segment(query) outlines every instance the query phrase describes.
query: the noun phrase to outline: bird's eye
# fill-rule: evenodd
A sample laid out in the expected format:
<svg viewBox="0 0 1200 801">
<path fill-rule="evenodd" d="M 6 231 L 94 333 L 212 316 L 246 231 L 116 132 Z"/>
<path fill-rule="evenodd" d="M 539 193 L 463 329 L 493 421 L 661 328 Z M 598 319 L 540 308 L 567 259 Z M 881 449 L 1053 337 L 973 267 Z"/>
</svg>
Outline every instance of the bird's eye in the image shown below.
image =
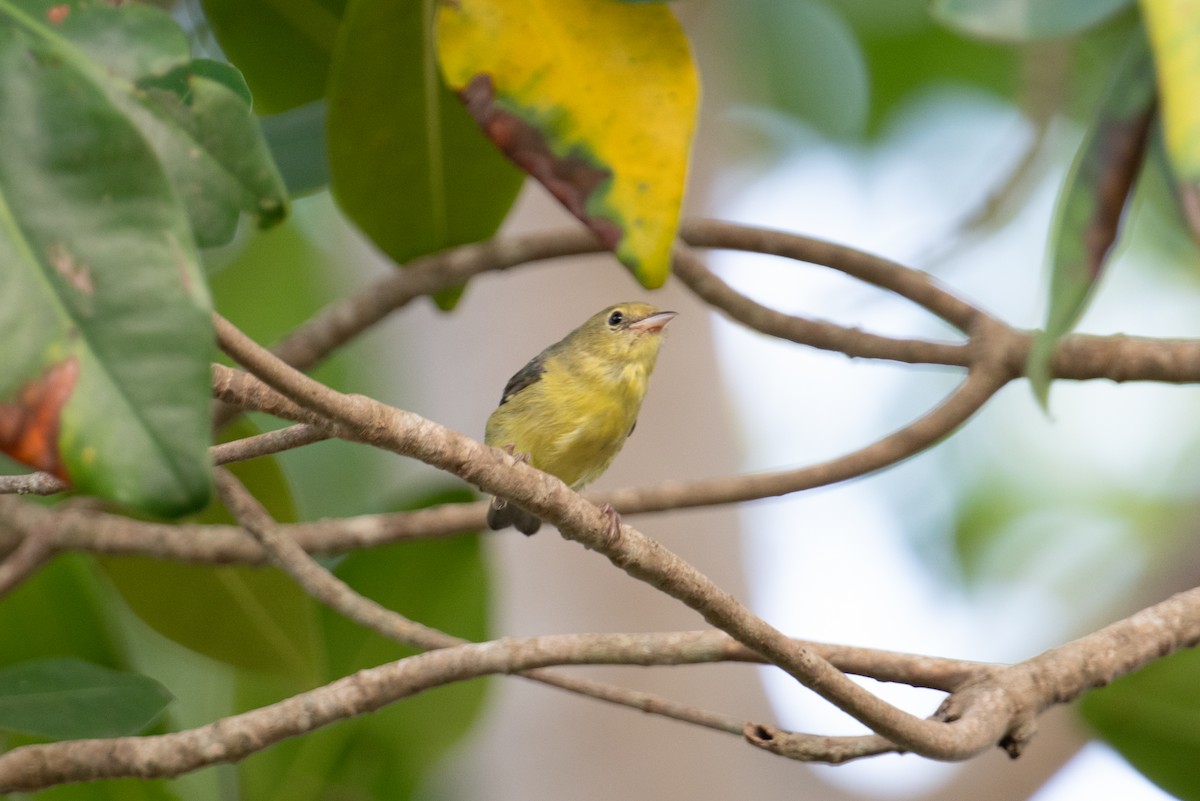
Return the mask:
<svg viewBox="0 0 1200 801">
<path fill-rule="evenodd" d="M 609 326 L 614 328 L 620 325 L 624 319 L 624 314 L 618 310 L 612 312 L 607 321 Z"/>
</svg>

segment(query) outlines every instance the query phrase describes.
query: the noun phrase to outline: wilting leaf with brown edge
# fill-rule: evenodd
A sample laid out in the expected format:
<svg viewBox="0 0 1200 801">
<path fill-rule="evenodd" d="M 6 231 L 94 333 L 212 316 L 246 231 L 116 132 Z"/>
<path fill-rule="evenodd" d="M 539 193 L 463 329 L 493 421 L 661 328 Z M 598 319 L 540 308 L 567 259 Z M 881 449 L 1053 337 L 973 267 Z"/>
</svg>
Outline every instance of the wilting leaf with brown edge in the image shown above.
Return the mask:
<svg viewBox="0 0 1200 801">
<path fill-rule="evenodd" d="M 1070 331 L 1084 311 L 1102 271 L 1110 251 L 1119 234 L 1121 219 L 1142 164 L 1155 105 L 1154 71 L 1144 39 L 1138 34 L 1116 67 L 1112 83 L 1081 146 L 1058 201 L 1052 237 L 1050 301 L 1045 328 L 1034 341 L 1026 371 L 1038 399 L 1045 405 L 1048 398 L 1053 353 L 1060 338 Z"/>
<path fill-rule="evenodd" d="M 589 226 L 646 287 L 658 287 L 665 281 L 682 200 L 699 93 L 698 81 L 686 38 L 670 10 L 663 5 L 631 5 L 602 0 L 442 0 L 437 17 L 438 56 L 446 82 L 460 94 L 472 115 L 495 144 Z"/>
<path fill-rule="evenodd" d="M 49 472 L 66 481 L 70 480 L 58 451 L 58 437 L 62 410 L 74 389 L 78 376 L 78 360 L 72 356 L 49 367 L 38 377 L 25 384 L 12 403 L 0 403 L 0 449 L 18 461 Z"/>
<path fill-rule="evenodd" d="M 1178 184 L 1178 191 L 1185 216 L 1194 238 L 1200 242 L 1200 104 L 1196 100 L 1200 93 L 1200 4 L 1165 0 L 1141 0 L 1140 4 L 1157 72 L 1165 141 Z"/>
</svg>

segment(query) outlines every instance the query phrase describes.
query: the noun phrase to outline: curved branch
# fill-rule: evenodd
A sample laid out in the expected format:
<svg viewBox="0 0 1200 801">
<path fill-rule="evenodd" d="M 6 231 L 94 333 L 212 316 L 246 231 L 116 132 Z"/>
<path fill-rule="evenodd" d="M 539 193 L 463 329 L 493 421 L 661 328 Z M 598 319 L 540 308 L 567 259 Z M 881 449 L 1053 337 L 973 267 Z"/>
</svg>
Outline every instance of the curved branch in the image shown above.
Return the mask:
<svg viewBox="0 0 1200 801">
<path fill-rule="evenodd" d="M 825 462 L 793 470 L 682 482 L 666 482 L 650 487 L 633 487 L 588 496 L 626 512 L 656 512 L 674 509 L 725 504 L 783 495 L 832 484 L 869 474 L 904 460 L 930 447 L 945 438 L 970 418 L 1009 380 L 1008 376 L 977 370 L 969 374 L 948 398 L 924 416 L 887 436 L 858 450 Z"/>
<path fill-rule="evenodd" d="M 861 758 L 889 753 L 905 753 L 887 738 L 876 735 L 842 736 L 828 736 L 791 732 L 766 724 L 746 724 L 742 735 L 748 743 L 768 752 L 795 760 L 812 763 L 841 764 Z"/>
<path fill-rule="evenodd" d="M 20 747 L 0 756 L 0 792 L 33 791 L 63 783 L 132 776 L 146 778 L 174 776 L 209 765 L 237 761 L 280 740 L 367 712 L 431 687 L 493 673 L 506 673 L 557 664 L 652 664 L 640 635 L 556 635 L 459 646 L 423 654 L 363 671 L 286 700 L 190 730 L 164 735 L 76 741 Z M 1171 651 L 1200 642 L 1200 588 L 1180 594 L 1110 626 L 1012 667 L 996 669 L 964 688 L 943 705 L 942 716 L 973 715 L 1005 698 L 1003 705 L 1032 716 L 1052 704 L 1067 702 L 1092 686 L 1109 681 Z M 893 749 L 877 737 L 830 738 L 793 734 L 759 724 L 746 724 L 745 737 L 755 745 L 785 756 L 810 761 L 841 761 Z M 1020 741 L 1009 743 L 1013 753 L 1019 753 Z M 700 641 L 714 633 L 695 633 Z"/>
<path fill-rule="evenodd" d="M 919 718 L 891 705 L 853 682 L 824 659 L 797 645 L 745 607 L 685 561 L 628 525 L 611 533 L 608 516 L 569 489 L 560 480 L 431 421 L 362 396 L 344 396 L 294 370 L 255 343 L 218 315 L 213 315 L 219 343 L 224 351 L 294 403 L 306 408 L 313 423 L 336 426 L 340 435 L 410 456 L 457 475 L 484 490 L 510 499 L 556 526 L 562 535 L 600 553 L 633 577 L 646 582 L 698 611 L 708 622 L 737 639 L 852 716 L 908 750 L 939 759 L 966 758 L 994 744 L 1006 733 L 1009 718 L 998 707 L 989 707 L 989 713 L 944 724 Z"/>
<path fill-rule="evenodd" d="M 338 721 L 362 715 L 431 688 L 492 674 L 507 674 L 558 664 L 636 664 L 640 658 L 637 642 L 619 635 L 557 635 L 462 645 L 431 651 L 356 673 L 323 686 L 264 707 L 181 732 L 151 736 L 77 740 L 19 747 L 0 755 L 0 793 L 31 792 L 66 783 L 125 777 L 169 778 L 215 764 L 235 762 L 284 739 L 307 733 Z"/>
<path fill-rule="evenodd" d="M 383 277 L 348 298 L 330 304 L 272 348 L 284 361 L 305 371 L 387 315 L 420 296 L 463 283 L 468 278 L 487 271 L 507 269 L 528 262 L 604 252 L 587 230 L 570 230 L 548 234 L 542 233 L 463 246 L 425 257 Z M 741 249 L 824 265 L 908 299 L 970 335 L 981 324 L 1000 324 L 987 312 L 954 295 L 929 275 L 854 248 L 780 231 L 760 230 L 714 220 L 685 220 L 681 225 L 682 238 L 691 246 L 718 249 Z M 684 257 L 679 275 L 697 294 L 758 331 L 851 355 L 915 363 L 928 354 L 927 363 L 966 366 L 971 363 L 963 344 L 912 341 L 878 336 L 827 322 L 816 322 L 770 310 L 736 293 L 713 275 L 712 280 L 693 268 L 700 262 Z M 1200 382 L 1200 341 L 1076 335 L 1063 339 L 1053 365 L 1055 377 L 1079 380 L 1102 378 L 1118 381 L 1149 380 L 1173 382 Z M 1003 369 L 1014 374 L 1022 373 L 1033 335 L 1006 328 L 1010 336 Z"/>
<path fill-rule="evenodd" d="M 970 366 L 970 349 L 966 344 L 937 342 L 889 337 L 831 323 L 787 314 L 769 308 L 734 290 L 701 262 L 695 254 L 684 248 L 676 248 L 674 255 L 674 274 L 700 298 L 750 328 L 772 336 L 824 350 L 842 353 L 853 358 L 885 359 L 908 363 Z"/>
<path fill-rule="evenodd" d="M 680 225 L 682 238 L 695 247 L 734 249 L 778 256 L 825 266 L 842 272 L 861 281 L 886 289 L 910 300 L 946 321 L 964 333 L 970 333 L 983 318 L 995 320 L 980 309 L 956 296 L 941 286 L 929 275 L 878 256 L 850 247 L 791 233 L 747 226 L 716 220 L 687 220 Z"/>
<path fill-rule="evenodd" d="M 391 313 L 418 297 L 460 284 L 481 273 L 550 259 L 607 252 L 588 231 L 572 229 L 550 234 L 541 233 L 462 246 L 419 259 L 375 281 L 347 298 L 332 302 L 270 349 L 285 362 L 305 371 Z M 777 231 L 764 231 L 712 220 L 686 221 L 680 228 L 684 240 L 695 247 L 741 249 L 821 264 L 905 297 L 967 332 L 985 313 L 952 295 L 927 275 L 853 248 Z M 758 313 L 740 317 L 733 310 L 748 308 L 735 303 L 726 310 L 747 324 L 770 334 L 770 327 L 783 331 L 783 337 L 838 351 L 837 342 L 847 342 L 852 355 L 906 361 L 919 361 L 909 342 L 868 334 L 832 323 L 816 322 L 774 312 L 767 316 Z M 931 362 L 965 366 L 961 344 L 923 343 L 932 355 Z M 679 276 L 692 284 L 687 265 Z"/>
</svg>

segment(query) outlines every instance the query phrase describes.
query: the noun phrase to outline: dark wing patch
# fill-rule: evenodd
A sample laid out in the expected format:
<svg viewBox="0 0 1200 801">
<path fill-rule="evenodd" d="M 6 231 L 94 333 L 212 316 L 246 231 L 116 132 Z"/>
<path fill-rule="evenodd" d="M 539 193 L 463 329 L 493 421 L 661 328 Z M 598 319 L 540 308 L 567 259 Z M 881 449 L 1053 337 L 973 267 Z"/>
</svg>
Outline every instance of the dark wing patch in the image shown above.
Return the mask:
<svg viewBox="0 0 1200 801">
<path fill-rule="evenodd" d="M 509 380 L 504 389 L 500 404 L 506 403 L 512 396 L 538 381 L 545 371 L 545 359 L 544 354 L 536 357 L 531 360 Z"/>
</svg>

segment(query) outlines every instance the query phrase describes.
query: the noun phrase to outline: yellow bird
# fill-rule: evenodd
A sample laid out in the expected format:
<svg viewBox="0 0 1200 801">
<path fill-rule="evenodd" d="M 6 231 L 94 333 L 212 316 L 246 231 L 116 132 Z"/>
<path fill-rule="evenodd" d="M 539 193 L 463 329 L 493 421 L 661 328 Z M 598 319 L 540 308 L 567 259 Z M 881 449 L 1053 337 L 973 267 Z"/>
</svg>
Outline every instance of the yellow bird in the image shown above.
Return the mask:
<svg viewBox="0 0 1200 801">
<path fill-rule="evenodd" d="M 661 311 L 646 303 L 626 302 L 602 310 L 558 342 L 543 350 L 508 381 L 499 405 L 487 421 L 485 443 L 502 448 L 578 490 L 599 477 L 612 462 L 633 430 L 661 346 L 663 328 L 677 315 L 674 311 Z M 493 497 L 487 517 L 489 527 L 497 530 L 512 525 L 528 536 L 536 533 L 542 521 L 527 511 L 503 499 Z M 620 520 L 610 508 L 615 528 Z"/>
</svg>

